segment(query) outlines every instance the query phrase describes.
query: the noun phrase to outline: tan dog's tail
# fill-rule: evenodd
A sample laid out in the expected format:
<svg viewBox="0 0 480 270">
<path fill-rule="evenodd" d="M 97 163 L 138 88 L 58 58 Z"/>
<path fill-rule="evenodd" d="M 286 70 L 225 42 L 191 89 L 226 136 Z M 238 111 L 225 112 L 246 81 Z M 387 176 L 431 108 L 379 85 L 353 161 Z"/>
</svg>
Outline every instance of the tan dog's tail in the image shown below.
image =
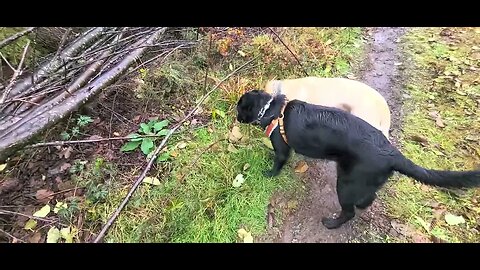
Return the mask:
<svg viewBox="0 0 480 270">
<path fill-rule="evenodd" d="M 266 84 L 265 89 L 265 91 L 270 94 L 273 95 L 279 95 L 277 94 L 281 93 L 281 81 L 279 80 L 271 80 Z"/>
</svg>

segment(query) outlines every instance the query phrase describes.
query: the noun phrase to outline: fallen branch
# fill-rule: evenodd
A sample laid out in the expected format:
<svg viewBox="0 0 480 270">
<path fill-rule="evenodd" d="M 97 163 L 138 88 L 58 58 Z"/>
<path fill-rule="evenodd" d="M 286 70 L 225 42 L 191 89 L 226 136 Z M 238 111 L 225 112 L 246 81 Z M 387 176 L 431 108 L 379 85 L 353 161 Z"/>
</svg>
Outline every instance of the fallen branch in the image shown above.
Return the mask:
<svg viewBox="0 0 480 270">
<path fill-rule="evenodd" d="M 0 209 L 0 214 L 9 215 L 16 215 L 23 216 L 28 218 L 45 222 L 54 223 L 56 223 L 66 227 L 67 225 L 56 220 L 52 219 L 43 218 L 37 217 L 31 215 L 25 214 L 18 212 L 11 211 L 2 209 L 1 211 Z"/>
<path fill-rule="evenodd" d="M 97 243 L 102 240 L 108 230 L 115 221 L 118 216 L 128 202 L 131 197 L 146 176 L 158 154 L 162 150 L 170 136 L 189 118 L 197 111 L 201 104 L 205 101 L 208 96 L 212 93 L 225 81 L 234 74 L 255 60 L 257 58 L 254 58 L 244 64 L 233 71 L 223 79 L 214 87 L 207 93 L 202 97 L 192 111 L 179 122 L 177 124 L 174 128 L 172 128 L 162 141 L 160 145 L 156 148 L 151 157 L 149 161 L 141 174 L 137 179 L 134 184 L 125 198 L 117 208 L 107 222 L 103 227 L 100 232 L 94 240 L 93 243 Z"/>
<path fill-rule="evenodd" d="M 57 104 L 49 110 L 34 118 L 34 121 L 27 122 L 14 130 L 0 134 L 0 161 L 4 160 L 17 150 L 25 145 L 38 134 L 50 127 L 58 121 L 62 119 L 88 101 L 119 78 L 145 51 L 147 47 L 143 47 L 134 51 L 123 59 L 109 70 L 93 81 L 77 91 L 59 104 Z M 152 44 L 163 35 L 167 28 L 165 27 L 159 29 L 149 37 L 146 37 L 134 43 L 131 47 L 137 47 L 142 44 Z"/>
<path fill-rule="evenodd" d="M 302 69 L 305 75 L 308 76 L 309 76 L 306 70 L 301 63 L 295 54 L 284 42 L 276 32 L 270 27 L 269 28 L 269 29 L 279 40 L 285 47 L 293 56 Z"/>
<path fill-rule="evenodd" d="M 29 111 L 27 115 L 20 115 L 13 117 L 9 121 L 8 126 L 6 125 L 2 128 L 0 128 L 1 134 L 7 134 L 16 129 L 22 125 L 40 116 L 62 102 L 68 97 L 69 97 L 76 91 L 85 85 L 89 79 L 91 79 L 104 62 L 106 58 L 102 60 L 98 60 L 94 63 L 89 66 L 86 71 L 77 78 L 65 91 L 41 106 L 35 108 Z M 102 56 L 108 55 L 109 51 L 102 53 Z"/>
<path fill-rule="evenodd" d="M 26 243 L 25 241 L 19 238 L 18 238 L 11 234 L 1 229 L 0 228 L 0 232 L 1 232 L 11 238 L 12 238 L 13 241 L 17 241 L 19 242 Z"/>
<path fill-rule="evenodd" d="M 140 138 L 159 137 L 164 136 L 162 135 L 142 135 L 144 136 L 139 136 L 134 138 L 130 137 L 118 137 L 104 138 L 85 140 L 65 141 L 55 141 L 43 143 L 39 143 L 24 147 L 27 149 L 30 148 L 44 147 L 51 146 L 59 146 L 72 144 L 91 143 L 107 141 L 122 140 L 127 140 Z"/>
<path fill-rule="evenodd" d="M 33 31 L 36 27 L 30 27 L 26 29 L 13 35 L 9 37 L 4 39 L 5 40 L 0 41 L 0 49 L 16 40 L 21 37 Z"/>
<path fill-rule="evenodd" d="M 23 79 L 23 80 L 16 84 L 12 91 L 12 95 L 15 96 L 21 93 L 25 94 L 26 90 L 34 84 L 38 83 L 42 79 L 48 77 L 51 73 L 55 71 L 61 67 L 63 62 L 68 60 L 68 58 L 79 53 L 81 49 L 101 35 L 106 29 L 102 27 L 98 27 L 93 29 L 84 35 L 80 37 L 58 55 L 58 57 L 53 59 L 49 62 L 39 68 L 31 77 Z"/>
<path fill-rule="evenodd" d="M 13 85 L 14 84 L 16 79 L 22 72 L 22 66 L 25 59 L 26 54 L 28 50 L 29 44 L 30 46 L 30 41 L 27 41 L 27 44 L 26 44 L 20 61 L 18 66 L 13 75 L 10 81 L 10 82 L 5 89 L 0 99 L 0 104 L 3 104 L 7 96 L 11 90 Z"/>
</svg>

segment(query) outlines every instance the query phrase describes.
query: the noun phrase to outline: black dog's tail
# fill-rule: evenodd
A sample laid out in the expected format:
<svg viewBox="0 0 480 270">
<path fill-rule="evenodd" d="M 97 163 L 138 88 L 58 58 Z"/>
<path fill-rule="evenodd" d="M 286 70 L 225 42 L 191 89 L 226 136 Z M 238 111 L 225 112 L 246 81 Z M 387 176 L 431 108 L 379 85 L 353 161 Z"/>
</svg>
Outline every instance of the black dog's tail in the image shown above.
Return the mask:
<svg viewBox="0 0 480 270">
<path fill-rule="evenodd" d="M 415 164 L 400 153 L 398 153 L 395 158 L 393 169 L 405 175 L 415 179 L 422 183 L 433 186 L 448 188 L 468 188 L 480 186 L 480 171 L 452 171 L 430 170 L 426 169 Z"/>
</svg>

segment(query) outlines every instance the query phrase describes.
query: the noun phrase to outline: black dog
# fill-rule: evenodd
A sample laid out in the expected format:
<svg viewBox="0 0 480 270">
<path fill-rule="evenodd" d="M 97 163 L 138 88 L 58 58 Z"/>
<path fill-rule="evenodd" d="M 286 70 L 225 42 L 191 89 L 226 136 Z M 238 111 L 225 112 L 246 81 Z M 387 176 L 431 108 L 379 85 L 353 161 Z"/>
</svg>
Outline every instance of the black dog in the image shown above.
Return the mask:
<svg viewBox="0 0 480 270">
<path fill-rule="evenodd" d="M 264 129 L 275 119 L 279 117 L 284 106 L 284 127 L 287 143 L 283 138 L 277 126 L 270 136 L 275 153 L 273 169 L 266 172 L 266 176 L 274 176 L 278 175 L 289 157 L 292 148 L 298 153 L 312 158 L 334 160 L 337 164 L 337 193 L 339 202 L 341 206 L 341 214 L 336 218 L 323 217 L 322 222 L 324 226 L 330 229 L 337 228 L 355 216 L 355 206 L 360 209 L 364 209 L 370 206 L 376 198 L 376 193 L 392 175 L 395 170 L 428 185 L 449 188 L 464 188 L 480 186 L 480 171 L 469 171 L 465 172 L 430 170 L 418 166 L 404 156 L 398 149 L 393 146 L 381 132 L 360 118 L 339 109 L 310 104 L 299 100 L 293 100 L 287 103 L 285 96 L 281 95 L 273 97 L 269 94 L 261 90 L 253 90 L 244 94 L 237 103 L 237 120 L 242 123 L 259 125 Z"/>
</svg>

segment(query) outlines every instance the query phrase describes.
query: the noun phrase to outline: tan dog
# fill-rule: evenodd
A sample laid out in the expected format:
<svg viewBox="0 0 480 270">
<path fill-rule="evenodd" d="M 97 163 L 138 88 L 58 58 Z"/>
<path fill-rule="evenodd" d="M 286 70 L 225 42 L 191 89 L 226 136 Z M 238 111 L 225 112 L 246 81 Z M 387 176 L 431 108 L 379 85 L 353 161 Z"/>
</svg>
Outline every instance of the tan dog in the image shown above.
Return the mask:
<svg viewBox="0 0 480 270">
<path fill-rule="evenodd" d="M 281 93 L 285 95 L 290 100 L 296 99 L 310 103 L 342 109 L 362 119 L 381 131 L 390 141 L 389 132 L 391 121 L 391 114 L 387 103 L 383 96 L 374 89 L 364 83 L 354 80 L 343 78 L 335 78 L 305 77 L 303 78 L 279 80 L 272 80 L 268 82 L 265 87 L 265 91 L 273 95 Z"/>
</svg>

